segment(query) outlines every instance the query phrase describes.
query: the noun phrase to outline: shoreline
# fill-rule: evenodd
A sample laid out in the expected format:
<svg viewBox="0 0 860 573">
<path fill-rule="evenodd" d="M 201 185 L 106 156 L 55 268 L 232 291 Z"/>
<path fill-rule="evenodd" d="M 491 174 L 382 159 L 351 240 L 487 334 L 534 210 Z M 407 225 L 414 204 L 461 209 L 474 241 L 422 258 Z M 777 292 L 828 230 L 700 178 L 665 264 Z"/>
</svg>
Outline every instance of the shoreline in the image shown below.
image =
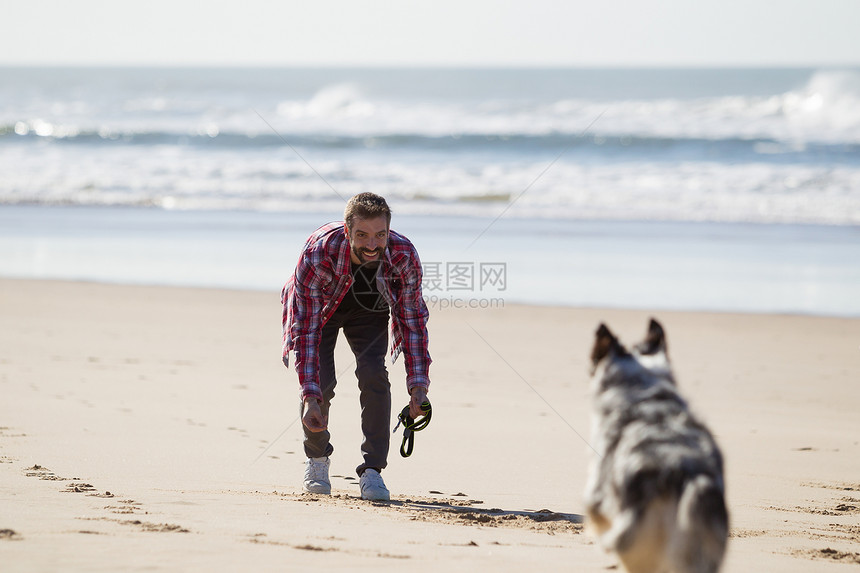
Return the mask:
<svg viewBox="0 0 860 573">
<path fill-rule="evenodd" d="M 402 570 L 403 565 L 423 563 L 432 569 L 516 571 L 527 565 L 551 568 L 575 564 L 583 571 L 602 571 L 614 564 L 582 529 L 582 497 L 587 471 L 590 412 L 587 359 L 596 325 L 603 320 L 629 345 L 639 340 L 652 313 L 664 324 L 680 391 L 714 434 L 724 453 L 732 532 L 724 570 L 829 571 L 860 560 L 860 482 L 857 477 L 860 394 L 854 375 L 860 366 L 860 319 L 521 306 L 476 311 L 444 310 L 430 315 L 433 425 L 416 436 L 415 453 L 406 461 L 396 454 L 397 434 L 384 476 L 393 496 L 390 505 L 361 502 L 353 470 L 359 458 L 358 403 L 347 344 L 338 344 L 336 360 L 342 372 L 331 418 L 333 497 L 301 495 L 302 464 L 296 375 L 280 363 L 280 303 L 271 293 L 195 288 L 124 286 L 80 282 L 0 279 L 0 349 L 0 496 L 5 500 L 0 529 L 14 532 L 0 539 L 5 567 L 12 571 L 67 569 L 233 570 L 241 565 L 278 570 L 286 560 L 301 568 Z M 406 401 L 403 359 L 390 366 L 394 412 Z"/>
<path fill-rule="evenodd" d="M 855 296 L 860 279 L 860 241 L 856 240 L 858 228 L 702 223 L 570 221 L 551 221 L 402 215 L 393 227 L 410 238 L 418 249 L 425 268 L 425 295 L 448 299 L 502 298 L 511 303 L 598 308 L 656 308 L 674 310 L 765 313 L 860 317 L 860 297 Z M 145 210 L 126 208 L 1 207 L 0 212 L 0 276 L 45 279 L 279 291 L 295 265 L 302 243 L 321 221 L 337 218 L 337 214 Z M 503 272 L 504 282 L 487 281 L 481 271 L 487 265 Z M 459 284 L 455 270 L 466 270 L 469 284 Z M 429 289 L 431 277 L 438 288 Z"/>
<path fill-rule="evenodd" d="M 602 312 L 621 313 L 706 315 L 725 316 L 774 317 L 847 320 L 846 321 L 860 320 L 860 315 L 832 314 L 808 312 L 719 310 L 687 308 L 670 308 L 604 305 L 596 306 L 567 304 L 559 302 L 534 302 L 510 301 L 495 299 L 449 299 L 433 301 L 425 295 L 425 302 L 432 314 L 436 312 L 476 312 L 514 308 L 554 309 L 598 313 Z M 117 282 L 106 280 L 20 277 L 0 275 L 0 282 L 25 283 L 51 283 L 139 289 L 163 289 L 179 291 L 192 291 L 196 290 L 240 294 L 271 294 L 277 298 L 280 294 L 280 289 L 273 289 L 153 283 Z M 469 305 L 474 300 L 479 304 Z"/>
</svg>

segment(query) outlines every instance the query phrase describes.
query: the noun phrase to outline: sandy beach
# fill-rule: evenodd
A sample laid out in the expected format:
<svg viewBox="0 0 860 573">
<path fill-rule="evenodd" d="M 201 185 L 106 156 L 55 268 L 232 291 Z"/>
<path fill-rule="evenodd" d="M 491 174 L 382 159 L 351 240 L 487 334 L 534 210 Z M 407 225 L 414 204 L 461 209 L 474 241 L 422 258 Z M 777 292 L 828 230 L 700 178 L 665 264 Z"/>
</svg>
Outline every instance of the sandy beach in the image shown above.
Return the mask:
<svg viewBox="0 0 860 573">
<path fill-rule="evenodd" d="M 582 524 L 590 418 L 587 359 L 595 327 L 603 320 L 627 343 L 640 340 L 651 312 L 507 305 L 500 309 L 430 310 L 433 423 L 416 437 L 415 454 L 407 460 L 396 454 L 400 434 L 394 436 L 385 479 L 392 492 L 391 504 L 360 501 L 353 469 L 359 461 L 358 401 L 347 344 L 338 345 L 340 382 L 331 415 L 333 496 L 303 495 L 297 376 L 280 363 L 280 306 L 277 293 L 1 279 L 0 294 L 0 571 L 153 571 L 314 570 L 521 571 L 526 568 L 592 572 L 615 569 L 616 559 L 598 549 Z M 681 392 L 713 431 L 726 456 L 731 538 L 723 571 L 848 571 L 860 561 L 860 319 L 773 315 L 660 312 Z M 396 411 L 407 402 L 401 361 L 389 367 Z"/>
</svg>

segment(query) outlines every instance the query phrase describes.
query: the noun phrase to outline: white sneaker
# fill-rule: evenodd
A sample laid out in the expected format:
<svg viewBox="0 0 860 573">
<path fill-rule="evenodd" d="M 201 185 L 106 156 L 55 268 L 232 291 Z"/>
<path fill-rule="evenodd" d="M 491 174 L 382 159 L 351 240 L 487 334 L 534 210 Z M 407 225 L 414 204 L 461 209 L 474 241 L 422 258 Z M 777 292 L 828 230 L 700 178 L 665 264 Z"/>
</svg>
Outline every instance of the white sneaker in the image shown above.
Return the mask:
<svg viewBox="0 0 860 573">
<path fill-rule="evenodd" d="M 390 493 L 385 484 L 379 472 L 371 468 L 367 468 L 360 477 L 361 498 L 365 500 L 378 501 L 390 501 Z"/>
<path fill-rule="evenodd" d="M 304 491 L 311 493 L 330 495 L 331 491 L 331 486 L 329 476 L 329 471 L 330 461 L 328 457 L 320 457 L 318 458 L 308 458 L 306 464 L 303 486 Z"/>
</svg>

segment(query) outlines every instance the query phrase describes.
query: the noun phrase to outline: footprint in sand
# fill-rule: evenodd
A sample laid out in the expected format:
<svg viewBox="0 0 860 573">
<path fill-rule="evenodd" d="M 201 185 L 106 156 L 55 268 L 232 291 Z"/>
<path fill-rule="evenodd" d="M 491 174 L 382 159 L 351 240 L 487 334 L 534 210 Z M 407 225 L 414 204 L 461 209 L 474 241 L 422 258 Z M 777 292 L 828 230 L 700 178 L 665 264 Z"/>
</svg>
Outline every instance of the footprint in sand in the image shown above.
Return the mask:
<svg viewBox="0 0 860 573">
<path fill-rule="evenodd" d="M 27 437 L 27 435 L 23 433 L 11 433 L 12 428 L 8 427 L 0 427 L 0 437 L 5 438 L 16 438 Z M 4 457 L 7 459 L 11 459 L 12 458 Z"/>
<path fill-rule="evenodd" d="M 110 505 L 103 507 L 115 514 L 134 514 L 142 510 L 141 505 L 133 500 L 128 499 L 126 500 L 120 500 L 118 503 L 122 505 Z"/>
<path fill-rule="evenodd" d="M 827 547 L 823 549 L 819 549 L 799 550 L 795 552 L 795 555 L 812 559 L 828 560 L 846 563 L 860 564 L 860 553 L 846 552 Z"/>
<path fill-rule="evenodd" d="M 21 538 L 14 530 L 10 529 L 0 529 L 0 540 L 4 539 L 9 540 L 16 540 Z"/>
<path fill-rule="evenodd" d="M 96 488 L 89 484 L 81 482 L 69 484 L 63 491 L 69 493 L 87 493 L 97 491 Z"/>
<path fill-rule="evenodd" d="M 87 497 L 114 498 L 114 494 L 107 490 L 102 492 L 90 484 L 83 482 L 79 477 L 67 478 L 59 477 L 50 470 L 36 463 L 34 466 L 26 468 L 26 477 L 37 477 L 42 480 L 55 480 L 72 481 L 60 492 L 69 493 L 84 493 Z M 143 531 L 160 532 L 173 532 L 186 533 L 190 530 L 182 526 L 174 524 L 144 522 L 139 520 L 124 520 L 108 517 L 90 517 L 77 519 L 97 521 L 109 521 L 124 525 L 139 526 Z M 130 499 L 119 500 L 119 505 L 108 505 L 103 508 L 117 514 L 131 514 L 141 511 L 142 507 L 140 503 Z M 7 538 L 18 538 L 16 533 L 11 530 L 0 530 L 0 538 L 4 538 L 4 531 Z M 100 532 L 86 531 L 80 532 L 92 534 Z"/>
<path fill-rule="evenodd" d="M 56 481 L 66 481 L 70 478 L 61 477 L 57 475 L 49 469 L 37 464 L 33 466 L 25 469 L 25 475 L 28 477 L 37 477 L 41 480 Z M 76 477 L 71 479 L 77 479 Z"/>
</svg>

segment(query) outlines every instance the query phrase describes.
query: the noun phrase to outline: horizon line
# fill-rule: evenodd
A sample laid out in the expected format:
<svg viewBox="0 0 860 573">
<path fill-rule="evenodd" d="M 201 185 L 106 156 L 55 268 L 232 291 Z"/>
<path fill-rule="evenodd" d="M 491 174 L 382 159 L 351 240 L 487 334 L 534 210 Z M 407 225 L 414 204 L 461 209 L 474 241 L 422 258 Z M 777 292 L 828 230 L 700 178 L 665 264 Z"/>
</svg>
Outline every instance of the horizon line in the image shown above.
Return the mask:
<svg viewBox="0 0 860 573">
<path fill-rule="evenodd" d="M 281 69 L 309 69 L 424 70 L 568 70 L 711 70 L 805 69 L 860 68 L 860 62 L 777 63 L 757 62 L 753 63 L 723 62 L 697 63 L 615 63 L 593 64 L 580 63 L 554 64 L 524 63 L 393 63 L 277 63 L 247 62 L 243 63 L 215 62 L 8 62 L 0 61 L 0 68 L 84 69 Z"/>
</svg>

